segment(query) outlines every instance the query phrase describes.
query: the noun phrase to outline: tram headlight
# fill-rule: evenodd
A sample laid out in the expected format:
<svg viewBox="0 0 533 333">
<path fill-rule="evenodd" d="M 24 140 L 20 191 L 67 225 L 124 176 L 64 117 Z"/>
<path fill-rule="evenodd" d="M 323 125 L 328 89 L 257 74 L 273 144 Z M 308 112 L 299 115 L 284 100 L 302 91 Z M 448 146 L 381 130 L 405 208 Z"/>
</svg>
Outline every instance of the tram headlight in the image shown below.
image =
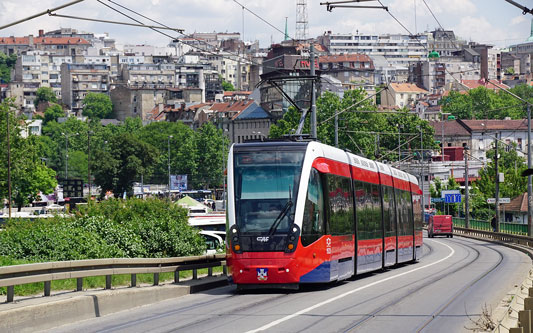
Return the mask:
<svg viewBox="0 0 533 333">
<path fill-rule="evenodd" d="M 234 238 L 233 236 L 233 241 L 236 242 L 238 242 L 239 239 L 236 235 Z"/>
<path fill-rule="evenodd" d="M 293 250 L 294 248 L 294 244 L 290 243 L 288 246 L 289 251 L 290 250 Z"/>
<path fill-rule="evenodd" d="M 239 244 L 235 244 L 234 247 L 234 248 L 236 251 L 240 251 L 241 248 Z"/>
</svg>

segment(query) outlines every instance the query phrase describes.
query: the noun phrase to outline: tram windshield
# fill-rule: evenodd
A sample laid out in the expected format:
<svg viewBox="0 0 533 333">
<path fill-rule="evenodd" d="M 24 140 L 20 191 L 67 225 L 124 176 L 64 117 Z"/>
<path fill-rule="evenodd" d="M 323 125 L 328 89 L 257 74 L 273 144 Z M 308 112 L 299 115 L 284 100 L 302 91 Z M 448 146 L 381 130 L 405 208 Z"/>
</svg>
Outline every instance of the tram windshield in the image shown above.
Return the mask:
<svg viewBox="0 0 533 333">
<path fill-rule="evenodd" d="M 304 151 L 250 151 L 246 152 L 236 152 L 234 159 L 235 192 L 236 221 L 241 234 L 262 234 L 287 233 L 293 221 L 295 203 L 304 155 Z"/>
</svg>

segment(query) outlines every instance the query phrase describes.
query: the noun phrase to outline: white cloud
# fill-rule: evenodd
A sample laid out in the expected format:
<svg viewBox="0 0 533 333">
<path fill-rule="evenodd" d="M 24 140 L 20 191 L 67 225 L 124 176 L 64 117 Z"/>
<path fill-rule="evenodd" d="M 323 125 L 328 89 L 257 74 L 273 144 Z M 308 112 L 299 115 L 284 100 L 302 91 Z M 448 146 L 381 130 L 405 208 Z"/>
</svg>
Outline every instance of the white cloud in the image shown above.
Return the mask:
<svg viewBox="0 0 533 333">
<path fill-rule="evenodd" d="M 478 41 L 487 40 L 487 38 L 494 40 L 502 40 L 510 38 L 510 34 L 504 30 L 494 25 L 482 17 L 476 17 L 466 16 L 461 19 L 458 25 L 456 25 L 453 29 L 456 34 L 457 35 L 468 40 Z"/>
<path fill-rule="evenodd" d="M 518 16 L 517 16 L 511 19 L 511 25 L 518 25 L 527 21 L 525 17 L 522 15 Z"/>
</svg>

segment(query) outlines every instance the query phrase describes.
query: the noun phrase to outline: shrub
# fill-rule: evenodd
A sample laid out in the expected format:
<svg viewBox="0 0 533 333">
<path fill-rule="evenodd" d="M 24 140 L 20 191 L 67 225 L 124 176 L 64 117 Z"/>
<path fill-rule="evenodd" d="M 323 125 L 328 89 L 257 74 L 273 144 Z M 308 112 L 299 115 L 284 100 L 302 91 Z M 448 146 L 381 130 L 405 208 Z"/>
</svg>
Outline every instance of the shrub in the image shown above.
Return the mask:
<svg viewBox="0 0 533 333">
<path fill-rule="evenodd" d="M 91 203 L 71 217 L 57 217 L 32 221 L 24 220 L 11 220 L 0 234 L 0 257 L 5 256 L 0 265 L 8 264 L 9 260 L 52 261 L 122 257 L 156 257 L 196 255 L 204 253 L 206 248 L 205 243 L 197 230 L 188 225 L 186 210 L 164 200 L 153 199 L 145 200 L 136 199 L 124 200 L 115 199 L 96 203 Z"/>
</svg>

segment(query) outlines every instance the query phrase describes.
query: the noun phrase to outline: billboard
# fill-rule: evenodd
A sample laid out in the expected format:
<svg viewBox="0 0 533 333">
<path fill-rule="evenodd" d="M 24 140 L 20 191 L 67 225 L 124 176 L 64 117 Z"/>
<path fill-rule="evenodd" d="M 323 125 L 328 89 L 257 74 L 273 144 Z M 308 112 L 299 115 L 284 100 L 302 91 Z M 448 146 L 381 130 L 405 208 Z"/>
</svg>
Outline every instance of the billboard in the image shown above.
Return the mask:
<svg viewBox="0 0 533 333">
<path fill-rule="evenodd" d="M 187 175 L 171 175 L 170 178 L 170 190 L 176 190 L 183 191 L 187 190 Z"/>
</svg>

